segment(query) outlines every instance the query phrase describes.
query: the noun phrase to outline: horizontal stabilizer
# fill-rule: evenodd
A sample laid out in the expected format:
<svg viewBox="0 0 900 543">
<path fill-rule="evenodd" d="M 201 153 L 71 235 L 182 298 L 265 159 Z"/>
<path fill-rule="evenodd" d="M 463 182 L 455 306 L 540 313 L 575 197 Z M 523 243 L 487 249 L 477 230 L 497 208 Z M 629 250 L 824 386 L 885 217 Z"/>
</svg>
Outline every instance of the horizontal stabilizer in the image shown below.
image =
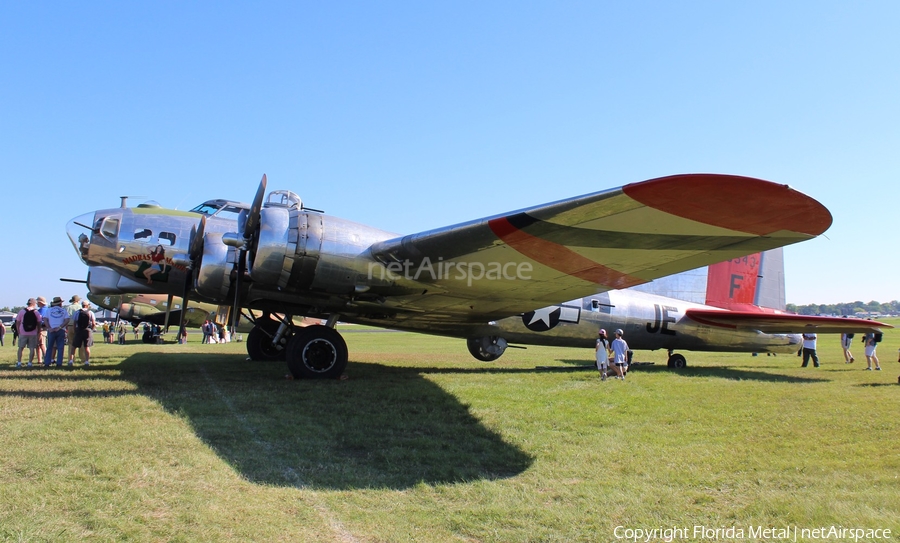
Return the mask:
<svg viewBox="0 0 900 543">
<path fill-rule="evenodd" d="M 687 309 L 685 316 L 699 323 L 720 328 L 757 330 L 764 333 L 807 333 L 811 332 L 827 334 L 832 333 L 861 333 L 878 332 L 885 328 L 894 328 L 890 325 L 877 321 L 853 318 L 813 316 L 777 313 L 766 313 L 747 311 L 734 311 L 695 309 Z"/>
</svg>

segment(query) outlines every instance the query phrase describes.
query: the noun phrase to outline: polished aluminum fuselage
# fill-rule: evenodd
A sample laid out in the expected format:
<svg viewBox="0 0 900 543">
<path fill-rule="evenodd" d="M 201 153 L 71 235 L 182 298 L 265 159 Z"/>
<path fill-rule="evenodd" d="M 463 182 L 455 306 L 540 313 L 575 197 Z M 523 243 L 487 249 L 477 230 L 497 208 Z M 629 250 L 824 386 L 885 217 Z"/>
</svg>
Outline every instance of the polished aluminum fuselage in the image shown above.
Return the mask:
<svg viewBox="0 0 900 543">
<path fill-rule="evenodd" d="M 598 329 L 623 329 L 631 349 L 654 349 L 751 352 L 789 352 L 798 349 L 798 335 L 775 335 L 703 325 L 684 316 L 689 307 L 713 309 L 696 303 L 630 290 L 615 290 L 522 314 L 499 314 L 492 320 L 475 320 L 451 310 L 426 311 L 406 309 L 405 302 L 424 295 L 421 283 L 383 273 L 392 264 L 374 255 L 372 247 L 397 235 L 339 218 L 301 209 L 272 206 L 262 209 L 258 243 L 247 262 L 246 291 L 241 295 L 243 307 L 290 314 L 324 318 L 337 315 L 343 321 L 463 338 L 492 336 L 505 339 L 508 343 L 593 348 Z M 211 216 L 205 224 L 202 263 L 193 277 L 188 253 L 192 233 L 200 227 L 201 214 L 152 208 L 113 208 L 80 217 L 69 224 L 69 235 L 82 260 L 90 266 L 89 287 L 93 294 L 154 293 L 181 295 L 186 281 L 191 281 L 198 299 L 215 304 L 229 304 L 233 297 L 238 249 L 222 242 L 223 236 L 237 230 L 237 221 Z M 163 280 L 149 281 L 140 270 L 152 263 L 152 252 L 162 245 L 169 275 Z M 92 229 L 88 238 L 86 226 Z"/>
</svg>

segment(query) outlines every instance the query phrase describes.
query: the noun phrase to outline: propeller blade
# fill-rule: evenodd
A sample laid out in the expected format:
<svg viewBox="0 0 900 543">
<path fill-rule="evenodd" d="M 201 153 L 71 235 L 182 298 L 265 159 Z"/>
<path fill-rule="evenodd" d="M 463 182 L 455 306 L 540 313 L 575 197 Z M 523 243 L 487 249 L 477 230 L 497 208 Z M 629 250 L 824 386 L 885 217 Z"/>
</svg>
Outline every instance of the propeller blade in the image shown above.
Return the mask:
<svg viewBox="0 0 900 543">
<path fill-rule="evenodd" d="M 174 297 L 172 294 L 169 294 L 167 300 L 167 305 L 164 323 L 163 327 L 166 333 L 168 333 L 170 316 L 171 311 L 173 303 Z"/>
<path fill-rule="evenodd" d="M 189 254 L 192 264 L 197 262 L 202 255 L 203 249 L 205 230 L 207 218 L 205 214 L 201 218 L 199 225 L 196 230 L 192 229 L 190 240 Z"/>
<path fill-rule="evenodd" d="M 250 240 L 259 224 L 261 210 L 267 183 L 267 179 L 265 174 L 263 174 L 259 187 L 252 204 L 242 234 L 245 240 Z"/>
</svg>

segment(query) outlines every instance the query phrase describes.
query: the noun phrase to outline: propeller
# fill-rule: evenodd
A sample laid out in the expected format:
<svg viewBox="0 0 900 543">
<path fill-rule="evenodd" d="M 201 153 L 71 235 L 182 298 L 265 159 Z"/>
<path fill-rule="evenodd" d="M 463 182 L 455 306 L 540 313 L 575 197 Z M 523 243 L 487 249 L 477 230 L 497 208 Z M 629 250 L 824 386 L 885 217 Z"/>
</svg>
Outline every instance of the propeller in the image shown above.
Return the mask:
<svg viewBox="0 0 900 543">
<path fill-rule="evenodd" d="M 191 229 L 188 254 L 190 261 L 190 266 L 186 273 L 182 296 L 182 300 L 178 331 L 180 335 L 183 328 L 188 306 L 189 296 L 193 286 L 194 272 L 198 269 L 203 252 L 205 230 L 207 219 L 206 215 L 202 215 L 199 226 Z M 167 308 L 166 323 L 168 323 L 168 316 L 172 306 L 172 299 L 170 295 L 169 304 Z"/>
<path fill-rule="evenodd" d="M 237 267 L 234 285 L 234 297 L 231 314 L 232 318 L 231 333 L 235 331 L 240 318 L 241 306 L 241 283 L 246 271 L 246 260 L 248 249 L 252 246 L 254 239 L 258 234 L 261 212 L 267 184 L 267 176 L 263 174 L 256 194 L 250 208 L 249 213 L 241 213 L 238 219 L 239 232 L 242 237 L 241 243 L 237 245 L 238 251 Z"/>
</svg>

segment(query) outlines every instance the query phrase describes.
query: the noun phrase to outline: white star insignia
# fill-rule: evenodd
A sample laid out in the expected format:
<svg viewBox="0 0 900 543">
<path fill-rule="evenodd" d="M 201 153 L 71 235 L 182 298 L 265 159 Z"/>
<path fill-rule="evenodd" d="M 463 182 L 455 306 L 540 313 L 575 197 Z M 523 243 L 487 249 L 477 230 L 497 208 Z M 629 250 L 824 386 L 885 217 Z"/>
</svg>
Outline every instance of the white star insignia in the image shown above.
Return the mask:
<svg viewBox="0 0 900 543">
<path fill-rule="evenodd" d="M 533 316 L 531 320 L 528 324 L 529 326 L 533 324 L 538 321 L 543 321 L 549 329 L 551 326 L 550 315 L 559 308 L 556 306 L 550 306 L 535 311 Z"/>
</svg>

